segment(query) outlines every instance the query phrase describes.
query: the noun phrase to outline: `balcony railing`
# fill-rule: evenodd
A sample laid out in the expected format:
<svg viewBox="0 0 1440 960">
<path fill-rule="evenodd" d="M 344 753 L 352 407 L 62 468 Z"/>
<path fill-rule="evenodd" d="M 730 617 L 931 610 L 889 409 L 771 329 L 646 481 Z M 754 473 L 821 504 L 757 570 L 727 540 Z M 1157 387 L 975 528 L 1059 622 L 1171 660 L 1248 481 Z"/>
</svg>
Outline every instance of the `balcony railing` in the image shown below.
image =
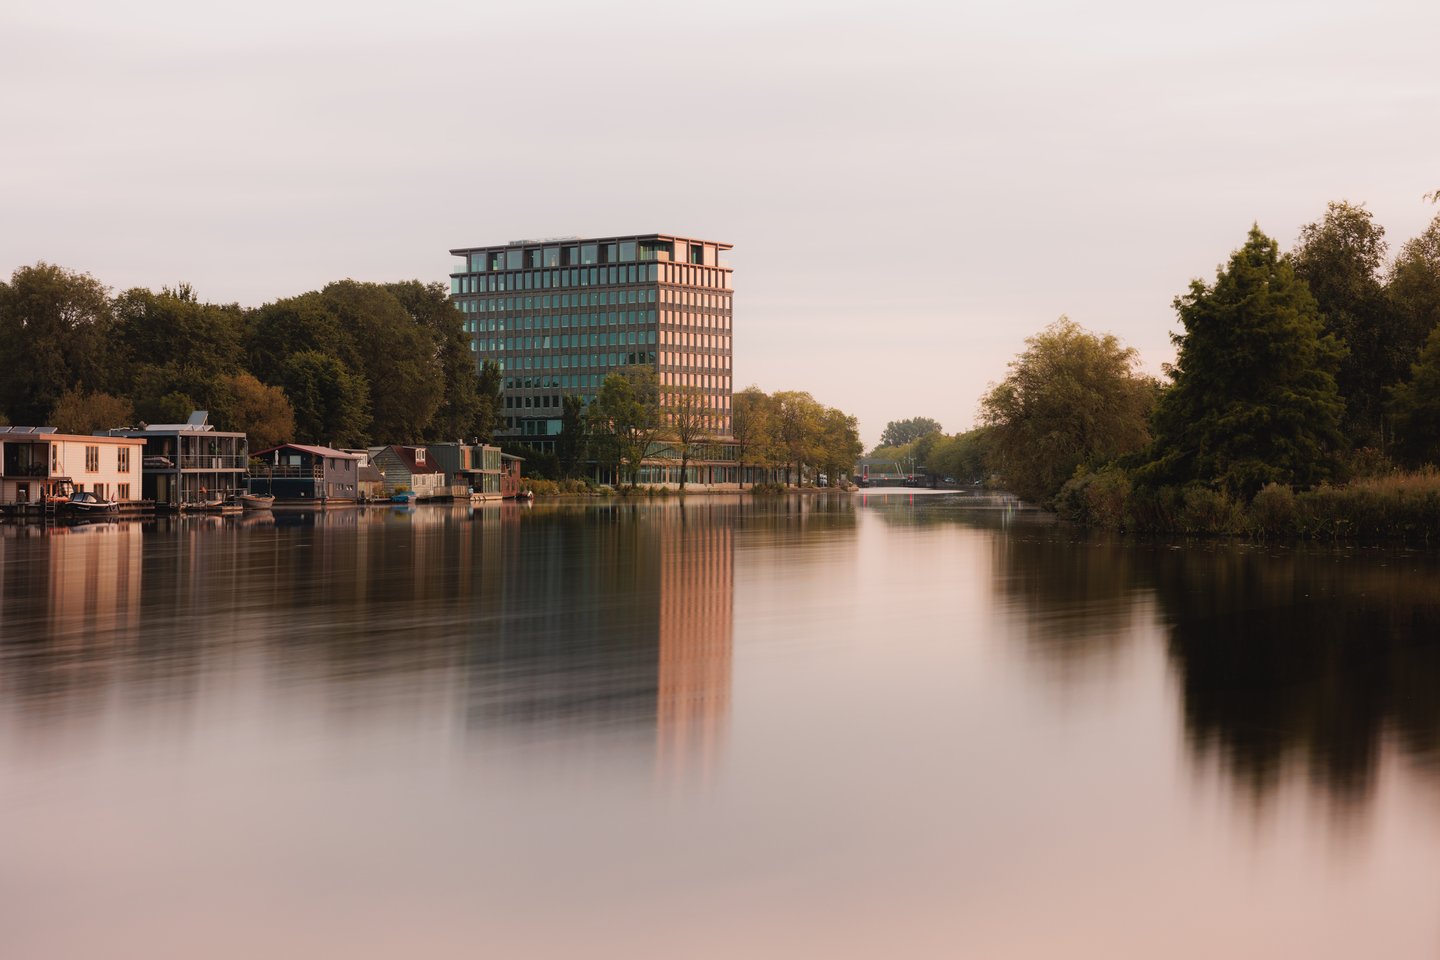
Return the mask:
<svg viewBox="0 0 1440 960">
<path fill-rule="evenodd" d="M 323 467 L 317 465 L 308 467 L 304 466 L 286 465 L 273 466 L 267 465 L 263 467 L 257 467 L 251 470 L 251 476 L 287 479 L 299 478 L 324 479 Z"/>
<path fill-rule="evenodd" d="M 178 456 L 179 466 L 183 469 L 228 470 L 239 469 L 244 470 L 248 465 L 248 459 L 243 456 L 219 455 L 193 455 L 187 454 Z"/>
</svg>

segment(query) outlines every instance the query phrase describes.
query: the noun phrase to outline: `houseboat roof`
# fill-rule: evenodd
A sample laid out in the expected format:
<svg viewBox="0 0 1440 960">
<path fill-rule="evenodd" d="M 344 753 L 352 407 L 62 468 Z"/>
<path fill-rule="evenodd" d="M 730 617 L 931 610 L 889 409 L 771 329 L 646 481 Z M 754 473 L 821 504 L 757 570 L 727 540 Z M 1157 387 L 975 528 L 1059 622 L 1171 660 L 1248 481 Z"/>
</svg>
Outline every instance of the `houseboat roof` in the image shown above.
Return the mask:
<svg viewBox="0 0 1440 960">
<path fill-rule="evenodd" d="M 362 460 L 361 455 L 323 446 L 291 443 L 285 443 L 259 451 L 250 453 L 251 457 L 260 457 L 266 454 L 287 449 L 296 450 L 323 457 Z"/>
<path fill-rule="evenodd" d="M 392 445 L 388 449 L 392 450 L 412 474 L 439 473 L 445 472 L 442 466 L 437 463 L 433 463 L 427 458 L 418 462 L 416 458 L 417 452 L 426 452 L 425 446 L 417 447 Z"/>
<path fill-rule="evenodd" d="M 5 426 L 0 428 L 0 440 L 15 441 L 29 439 L 57 440 L 112 443 L 139 443 L 137 439 L 118 436 L 61 433 L 54 427 Z"/>
</svg>

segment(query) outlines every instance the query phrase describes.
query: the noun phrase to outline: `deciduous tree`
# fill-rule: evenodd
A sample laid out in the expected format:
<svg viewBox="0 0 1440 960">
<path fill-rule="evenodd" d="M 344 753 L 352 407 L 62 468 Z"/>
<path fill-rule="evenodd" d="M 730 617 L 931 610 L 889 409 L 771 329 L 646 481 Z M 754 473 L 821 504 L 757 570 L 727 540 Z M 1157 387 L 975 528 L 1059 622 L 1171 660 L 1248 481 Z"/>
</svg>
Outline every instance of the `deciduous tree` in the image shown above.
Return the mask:
<svg viewBox="0 0 1440 960">
<path fill-rule="evenodd" d="M 743 488 L 746 465 L 768 466 L 774 463 L 774 404 L 771 397 L 754 384 L 733 395 L 732 402 L 732 436 L 737 446 L 737 459 Z"/>
<path fill-rule="evenodd" d="M 705 403 L 705 394 L 698 388 L 686 385 L 666 387 L 663 432 L 670 438 L 681 459 L 679 487 L 681 491 L 685 489 L 689 464 L 695 445 L 710 437 L 708 426 L 711 412 Z"/>
<path fill-rule="evenodd" d="M 882 434 L 879 447 L 890 447 L 903 445 L 919 439 L 927 434 L 942 432 L 941 424 L 932 418 L 926 417 L 913 417 L 908 419 L 889 422 Z"/>
<path fill-rule="evenodd" d="M 1294 275 L 1307 284 L 1323 320 L 1324 329 L 1349 349 L 1336 374 L 1338 390 L 1346 405 L 1342 421 L 1346 436 L 1356 445 L 1384 446 L 1387 432 L 1384 420 L 1385 386 L 1403 379 L 1422 341 L 1412 341 L 1383 289 L 1382 276 L 1386 254 L 1384 230 L 1363 207 L 1342 201 L 1330 203 L 1323 218 L 1302 228 L 1294 259 Z"/>
<path fill-rule="evenodd" d="M 1026 351 L 1009 365 L 1010 374 L 981 401 L 982 416 L 990 431 L 994 461 L 1008 488 L 1020 498 L 1047 503 L 1079 466 L 1093 466 L 1144 447 L 1150 438 L 1147 421 L 1156 393 L 1155 381 L 1139 373 L 1137 351 L 1123 346 L 1115 336 L 1091 334 L 1064 316 L 1028 341 Z"/>
<path fill-rule="evenodd" d="M 607 440 L 632 489 L 637 485 L 643 458 L 663 427 L 655 370 L 647 366 L 631 366 L 607 375 L 595 400 L 591 403 L 588 411 L 591 431 Z"/>
<path fill-rule="evenodd" d="M 15 270 L 9 284 L 0 284 L 0 353 L 6 366 L 0 378 L 0 404 L 15 423 L 31 425 L 44 425 L 60 396 L 71 388 L 90 393 L 106 388 L 114 372 L 115 355 L 110 345 L 112 316 L 108 290 L 96 278 L 42 262 Z"/>
<path fill-rule="evenodd" d="M 60 396 L 49 419 L 49 425 L 53 425 L 59 432 L 86 435 L 119 427 L 132 426 L 136 423 L 133 406 L 129 400 L 103 392 L 85 393 L 71 389 Z"/>
</svg>

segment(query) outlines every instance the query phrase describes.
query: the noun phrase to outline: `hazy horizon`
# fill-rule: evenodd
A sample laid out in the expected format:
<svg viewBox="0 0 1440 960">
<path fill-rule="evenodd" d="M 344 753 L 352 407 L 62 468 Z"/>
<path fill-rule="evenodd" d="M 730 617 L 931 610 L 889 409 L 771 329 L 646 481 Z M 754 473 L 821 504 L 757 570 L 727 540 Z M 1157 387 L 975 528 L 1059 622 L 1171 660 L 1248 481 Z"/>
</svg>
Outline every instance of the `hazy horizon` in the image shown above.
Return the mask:
<svg viewBox="0 0 1440 960">
<path fill-rule="evenodd" d="M 129 7 L 15 3 L 0 12 L 0 115 L 10 140 L 0 198 L 0 273 L 42 260 L 92 274 L 114 290 L 191 283 L 203 299 L 254 306 L 341 279 L 445 281 L 453 248 L 536 236 L 668 232 L 735 243 L 735 385 L 803 390 L 859 416 L 867 448 L 890 420 L 925 414 L 953 431 L 969 426 L 979 397 L 1031 335 L 1063 314 L 1136 347 L 1152 373 L 1172 357 L 1173 300 L 1193 277 L 1209 278 L 1255 222 L 1286 249 L 1332 199 L 1364 203 L 1386 229 L 1392 253 L 1440 211 L 1421 196 L 1440 187 L 1440 91 L 1432 51 L 1440 10 L 1420 3 L 1214 4 L 1180 13 L 1137 3 L 1049 3 L 1009 9 L 916 5 L 886 12 L 865 4 L 728 5 L 722 9 L 563 4 L 540 10 L 432 2 L 403 11 L 375 3 L 257 3 L 216 13 L 169 1 Z"/>
</svg>

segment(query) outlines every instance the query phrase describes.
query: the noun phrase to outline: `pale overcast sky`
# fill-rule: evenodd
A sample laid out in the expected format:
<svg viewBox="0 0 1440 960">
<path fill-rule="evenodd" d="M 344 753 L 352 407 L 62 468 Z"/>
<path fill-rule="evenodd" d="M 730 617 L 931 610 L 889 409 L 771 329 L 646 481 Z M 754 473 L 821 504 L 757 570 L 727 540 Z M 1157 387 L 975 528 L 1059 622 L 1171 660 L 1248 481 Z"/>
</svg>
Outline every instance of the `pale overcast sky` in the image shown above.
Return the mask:
<svg viewBox="0 0 1440 960">
<path fill-rule="evenodd" d="M 378 3 L 4 2 L 0 22 L 0 273 L 41 259 L 91 273 L 114 289 L 191 282 L 205 299 L 255 305 L 342 278 L 445 280 L 453 247 L 544 236 L 669 231 L 735 243 L 735 384 L 802 390 L 859 415 L 867 446 L 891 419 L 928 414 L 953 431 L 971 425 L 979 396 L 1030 336 L 1062 313 L 1137 347 L 1152 371 L 1171 358 L 1172 300 L 1193 276 L 1209 277 L 1255 222 L 1285 245 L 1334 198 L 1366 203 L 1397 248 L 1440 211 L 1421 197 L 1440 186 L 1440 3 L 1239 2 L 855 3 Z"/>
</svg>

